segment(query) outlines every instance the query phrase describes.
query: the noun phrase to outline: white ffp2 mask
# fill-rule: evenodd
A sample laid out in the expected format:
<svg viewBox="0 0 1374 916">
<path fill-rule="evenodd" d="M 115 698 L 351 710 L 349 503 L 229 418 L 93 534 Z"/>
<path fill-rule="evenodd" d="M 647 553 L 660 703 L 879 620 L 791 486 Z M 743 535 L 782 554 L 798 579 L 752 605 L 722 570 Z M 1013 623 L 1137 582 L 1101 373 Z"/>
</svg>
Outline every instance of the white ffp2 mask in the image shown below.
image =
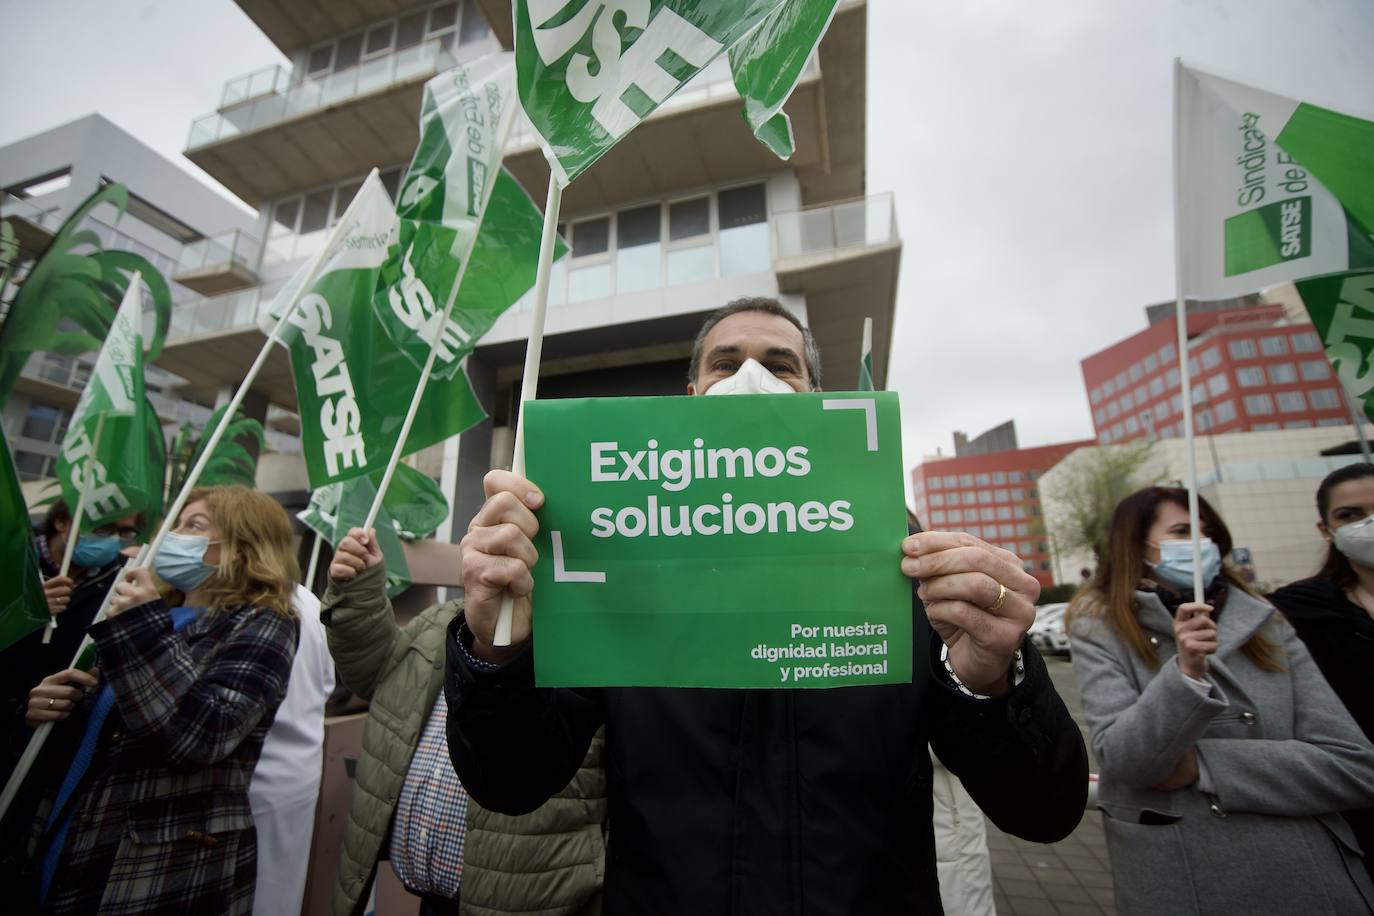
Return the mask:
<svg viewBox="0 0 1374 916">
<path fill-rule="evenodd" d="M 753 358 L 747 358 L 732 376 L 720 380 L 709 387 L 703 394 L 707 395 L 776 394 L 794 393 L 794 388 L 776 377 Z"/>
</svg>

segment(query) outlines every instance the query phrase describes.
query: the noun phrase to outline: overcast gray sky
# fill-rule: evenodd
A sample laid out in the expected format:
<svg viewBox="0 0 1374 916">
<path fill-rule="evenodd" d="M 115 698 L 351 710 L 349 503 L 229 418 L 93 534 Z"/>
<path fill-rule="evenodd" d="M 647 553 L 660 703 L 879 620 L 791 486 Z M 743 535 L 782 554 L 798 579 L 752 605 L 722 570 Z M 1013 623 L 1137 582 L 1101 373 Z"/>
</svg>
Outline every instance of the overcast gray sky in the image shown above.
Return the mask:
<svg viewBox="0 0 1374 916">
<path fill-rule="evenodd" d="M 869 5 L 868 192 L 895 191 L 904 249 L 890 387 L 901 393 L 908 468 L 939 447 L 949 454 L 951 430 L 978 431 L 1015 417 L 1023 446 L 1091 436 L 1092 428 L 1078 360 L 1144 326 L 1143 306 L 1173 297 L 1171 210 L 1171 63 L 1174 56 L 1286 95 L 1374 116 L 1374 3 L 1369 0 L 1038 0 L 871 0 Z M 0 0 L 0 23 L 9 39 L 0 67 L 0 146 L 96 110 L 207 181 L 181 154 L 192 119 L 213 109 L 225 80 L 283 59 L 230 0 Z"/>
</svg>

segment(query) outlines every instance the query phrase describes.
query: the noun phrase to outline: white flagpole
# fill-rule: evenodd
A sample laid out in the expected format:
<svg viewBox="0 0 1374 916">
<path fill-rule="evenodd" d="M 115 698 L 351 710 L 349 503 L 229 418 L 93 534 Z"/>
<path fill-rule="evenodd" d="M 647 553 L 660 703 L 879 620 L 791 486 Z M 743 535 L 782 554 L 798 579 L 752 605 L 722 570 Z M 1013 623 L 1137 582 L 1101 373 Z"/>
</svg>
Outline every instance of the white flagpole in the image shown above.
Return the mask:
<svg viewBox="0 0 1374 916">
<path fill-rule="evenodd" d="M 1199 502 L 1197 487 L 1197 466 L 1188 346 L 1186 302 L 1183 267 L 1184 259 L 1182 221 L 1182 122 L 1183 64 L 1175 57 L 1173 75 L 1174 142 L 1173 147 L 1173 211 L 1174 221 L 1177 345 L 1179 362 L 1188 470 L 1186 482 L 1188 494 L 1193 565 L 1193 601 L 1200 603 L 1204 600 L 1204 585 L 1202 581 L 1201 536 Z"/>
<path fill-rule="evenodd" d="M 525 476 L 524 440 L 525 436 L 524 407 L 526 402 L 536 398 L 542 349 L 549 285 L 561 200 L 561 188 L 555 175 L 551 173 L 548 188 L 534 294 L 533 311 L 524 367 L 515 438 L 512 470 L 516 475 Z M 493 639 L 494 646 L 507 646 L 511 644 L 514 598 L 508 594 L 503 598 Z"/>
<path fill-rule="evenodd" d="M 321 550 L 322 541 L 323 539 L 319 532 L 314 532 L 314 539 L 307 570 L 304 581 L 305 588 L 313 593 L 313 583 L 317 571 Z"/>
<path fill-rule="evenodd" d="M 97 451 L 103 417 L 103 413 L 97 420 L 97 433 L 82 469 L 82 487 L 76 506 L 68 523 L 67 538 L 58 577 L 66 577 L 70 571 L 75 545 L 79 537 L 80 527 L 83 518 L 91 484 L 92 471 L 91 464 Z M 50 618 L 45 626 L 41 644 L 50 645 L 53 633 L 58 626 L 56 615 L 50 612 Z"/>
</svg>

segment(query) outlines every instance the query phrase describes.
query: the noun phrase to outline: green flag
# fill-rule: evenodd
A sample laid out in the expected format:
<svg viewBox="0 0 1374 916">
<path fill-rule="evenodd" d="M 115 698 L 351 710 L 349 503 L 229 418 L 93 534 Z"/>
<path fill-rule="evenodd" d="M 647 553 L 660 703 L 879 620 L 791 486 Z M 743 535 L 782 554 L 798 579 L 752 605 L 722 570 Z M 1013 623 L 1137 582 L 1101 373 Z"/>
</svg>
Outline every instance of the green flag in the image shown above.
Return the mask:
<svg viewBox="0 0 1374 916">
<path fill-rule="evenodd" d="M 82 522 L 83 529 L 97 527 L 136 512 L 157 515 L 161 510 L 164 458 L 158 446 L 162 441 L 158 423 L 145 397 L 141 291 L 139 276 L 135 273 L 102 346 L 90 378 L 79 400 L 61 448 L 56 470 L 64 498 L 73 511 L 81 500 L 83 487 L 87 489 Z M 155 444 L 152 432 L 158 430 Z"/>
<path fill-rule="evenodd" d="M 302 449 L 311 488 L 384 469 L 422 372 L 388 337 L 371 304 L 396 222 L 389 197 L 374 173 L 364 183 L 351 209 L 351 224 L 338 233 L 337 243 L 321 254 L 315 280 L 297 302 L 282 332 L 290 351 L 302 426 Z M 446 380 L 430 380 L 404 447 L 408 454 L 453 436 L 486 418 L 463 371 Z M 308 265 L 285 288 L 268 310 L 276 315 L 291 302 L 313 265 Z"/>
<path fill-rule="evenodd" d="M 0 435 L 0 523 L 0 555 L 5 556 L 8 567 L 4 576 L 0 576 L 0 650 L 7 648 L 30 633 L 42 628 L 48 622 L 49 614 L 43 591 L 38 557 L 29 523 L 26 505 L 7 441 Z"/>
<path fill-rule="evenodd" d="M 430 80 L 424 89 L 420 120 L 420 140 L 400 191 L 396 211 L 398 230 L 391 258 L 383 267 L 373 305 L 381 326 L 417 367 L 423 366 L 442 322 L 433 370 L 435 379 L 450 379 L 492 324 L 533 285 L 542 225 L 542 213 L 501 165 L 501 155 L 514 113 L 514 57 L 507 51 L 458 66 Z M 446 320 L 444 312 L 461 276 L 461 288 Z"/>
<path fill-rule="evenodd" d="M 538 133 L 558 184 L 566 186 L 674 93 L 729 48 L 767 20 L 769 31 L 741 51 L 736 80 L 746 101 L 746 117 L 774 152 L 790 148 L 790 128 L 784 132 L 773 122 L 831 14 L 816 4 L 789 0 L 601 0 L 517 0 L 513 8 L 519 93 L 525 112 Z"/>
<path fill-rule="evenodd" d="M 1183 294 L 1197 299 L 1221 299 L 1250 293 L 1285 282 L 1294 281 L 1350 396 L 1374 407 L 1374 370 L 1370 359 L 1374 343 L 1374 122 L 1270 93 L 1178 64 L 1179 96 L 1179 188 Z"/>
<path fill-rule="evenodd" d="M 429 537 L 448 515 L 448 506 L 438 485 L 426 475 L 402 463 L 396 469 L 375 524 L 378 542 L 386 565 L 387 593 L 393 596 L 408 587 L 411 581 L 401 542 Z M 363 525 L 383 474 L 379 472 L 322 487 L 313 492 L 308 508 L 297 515 L 299 519 L 332 545 L 337 545 L 351 528 Z"/>
<path fill-rule="evenodd" d="M 864 323 L 859 376 L 856 390 L 863 391 L 871 391 L 875 389 L 873 373 L 872 348 L 872 318 L 865 318 Z"/>
<path fill-rule="evenodd" d="M 745 102 L 744 116 L 757 139 L 779 158 L 789 159 L 796 149 L 790 119 L 781 109 L 792 93 L 808 59 L 818 46 L 835 13 L 839 0 L 787 0 L 772 11 L 751 31 L 729 49 L 729 61 L 736 88 Z"/>
</svg>

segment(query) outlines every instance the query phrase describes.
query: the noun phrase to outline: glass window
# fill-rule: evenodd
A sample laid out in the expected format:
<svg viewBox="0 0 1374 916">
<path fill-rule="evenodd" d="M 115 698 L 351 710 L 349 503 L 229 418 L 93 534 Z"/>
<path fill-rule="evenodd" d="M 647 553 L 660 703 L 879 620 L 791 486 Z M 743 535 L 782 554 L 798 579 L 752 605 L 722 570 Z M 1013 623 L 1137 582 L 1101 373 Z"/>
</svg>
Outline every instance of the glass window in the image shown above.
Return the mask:
<svg viewBox="0 0 1374 916">
<path fill-rule="evenodd" d="M 933 476 L 929 479 L 929 483 L 928 485 L 930 489 L 940 489 L 942 486 L 941 478 L 937 476 Z"/>
<path fill-rule="evenodd" d="M 1024 479 L 1021 471 L 1013 471 L 1009 473 L 1008 478 L 1009 482 L 1014 483 L 1019 483 Z"/>
<path fill-rule="evenodd" d="M 765 186 L 760 184 L 718 191 L 719 220 L 722 231 L 741 226 L 764 222 L 766 218 L 766 199 Z"/>
<path fill-rule="evenodd" d="M 30 403 L 27 409 L 21 430 L 21 436 L 32 439 L 48 442 L 53 441 L 62 413 L 59 409 L 38 403 Z"/>
<path fill-rule="evenodd" d="M 1121 397 L 1119 404 L 1122 411 L 1130 411 L 1135 405 L 1134 396 L 1128 392 Z"/>
<path fill-rule="evenodd" d="M 616 283 L 618 292 L 631 292 L 660 287 L 662 283 L 660 205 L 653 204 L 619 212 L 617 219 Z"/>
<path fill-rule="evenodd" d="M 993 502 L 1007 502 L 1009 499 L 1008 491 L 1005 489 L 998 489 L 994 491 L 993 498 Z"/>
<path fill-rule="evenodd" d="M 996 508 L 996 512 L 998 520 L 1007 520 L 1011 518 L 1011 508 L 1008 506 L 1001 506 Z"/>
<path fill-rule="evenodd" d="M 766 198 L 764 185 L 758 184 L 718 192 L 718 215 L 720 231 L 721 276 L 727 277 L 764 271 L 770 267 L 770 243 L 766 218 Z"/>
<path fill-rule="evenodd" d="M 947 513 L 948 522 L 962 522 L 962 510 L 952 510 Z"/>
<path fill-rule="evenodd" d="M 1169 389 L 1180 386 L 1180 370 L 1176 368 L 1167 369 L 1165 376 L 1166 385 Z"/>
<path fill-rule="evenodd" d="M 1305 429 L 1314 427 L 1313 426 L 1312 420 L 1299 420 L 1285 421 L 1283 425 L 1284 429 Z"/>
<path fill-rule="evenodd" d="M 1192 401 L 1194 405 L 1202 403 L 1207 399 L 1205 387 L 1200 386 L 1192 388 Z"/>
<path fill-rule="evenodd" d="M 1159 421 L 1168 417 L 1170 412 L 1170 406 L 1168 401 L 1159 401 L 1154 408 L 1154 417 L 1155 421 Z"/>
<path fill-rule="evenodd" d="M 1295 365 L 1291 363 L 1275 363 L 1268 366 L 1268 372 L 1270 380 L 1273 384 L 1283 384 L 1295 382 L 1297 379 L 1297 371 Z"/>
<path fill-rule="evenodd" d="M 1163 394 L 1165 386 L 1163 377 L 1154 377 L 1149 384 L 1149 393 L 1151 397 L 1158 397 Z"/>
<path fill-rule="evenodd" d="M 1188 363 L 1190 374 L 1190 378 L 1196 378 L 1200 372 L 1200 366 L 1196 356 L 1189 359 Z"/>
<path fill-rule="evenodd" d="M 1223 424 L 1235 420 L 1237 415 L 1234 401 L 1228 399 L 1218 403 L 1215 408 L 1215 413 L 1218 424 Z"/>
<path fill-rule="evenodd" d="M 975 485 L 982 487 L 990 485 L 990 476 L 986 473 L 980 473 L 975 476 Z"/>
<path fill-rule="evenodd" d="M 1329 368 L 1325 359 L 1315 359 L 1313 360 L 1306 360 L 1301 363 L 1300 368 L 1303 381 L 1312 381 L 1324 379 L 1329 376 Z"/>
<path fill-rule="evenodd" d="M 1259 395 L 1252 395 L 1244 397 L 1244 403 L 1247 414 L 1252 416 L 1272 414 L 1274 410 L 1273 402 L 1271 398 L 1268 394 L 1261 394 Z"/>
<path fill-rule="evenodd" d="M 335 196 L 334 209 L 333 215 L 330 221 L 330 225 L 336 224 L 339 220 L 362 186 L 362 180 L 347 182 L 340 185 Z"/>
<path fill-rule="evenodd" d="M 1143 377 L 1144 371 L 1142 366 L 1138 364 L 1133 364 L 1129 369 L 1129 377 L 1131 382 L 1139 381 Z"/>
<path fill-rule="evenodd" d="M 332 64 L 334 46 L 332 42 L 313 49 L 308 56 L 307 67 L 307 73 L 312 77 L 317 77 L 330 71 Z"/>
<path fill-rule="evenodd" d="M 1117 374 L 1114 380 L 1117 390 L 1124 391 L 1128 385 L 1129 381 L 1127 373 L 1124 371 Z"/>
<path fill-rule="evenodd" d="M 609 217 L 600 217 L 575 223 L 572 227 L 572 256 L 576 258 L 602 254 L 609 250 Z"/>
<path fill-rule="evenodd" d="M 1229 388 L 1229 383 L 1226 374 L 1219 374 L 1211 377 L 1207 381 L 1207 389 L 1210 395 L 1218 395 L 1226 392 Z"/>
<path fill-rule="evenodd" d="M 396 49 L 401 50 L 416 46 L 424 39 L 426 12 L 422 10 L 403 16 L 398 23 L 396 37 Z"/>
<path fill-rule="evenodd" d="M 1183 409 L 1183 401 L 1181 393 L 1171 396 L 1170 402 L 1173 412 L 1177 413 L 1181 413 Z"/>
<path fill-rule="evenodd" d="M 393 200 L 397 199 L 401 174 L 401 169 L 398 167 L 380 172 L 379 178 Z"/>
<path fill-rule="evenodd" d="M 329 188 L 307 194 L 304 200 L 300 230 L 302 235 L 325 228 L 328 223 L 333 192 L 333 188 Z"/>
<path fill-rule="evenodd" d="M 1102 388 L 1103 394 L 1106 396 L 1110 396 L 1115 393 L 1116 389 L 1115 382 L 1109 378 L 1103 383 Z"/>
<path fill-rule="evenodd" d="M 1113 419 L 1120 415 L 1120 405 L 1114 401 L 1108 404 L 1106 410 L 1106 414 L 1109 419 Z"/>
<path fill-rule="evenodd" d="M 1209 369 L 1214 368 L 1220 364 L 1221 358 L 1219 348 L 1215 347 L 1211 347 L 1201 354 L 1201 363 L 1203 368 Z"/>
<path fill-rule="evenodd" d="M 481 40 L 489 34 L 489 27 L 485 18 L 472 1 L 468 0 L 464 7 L 459 40 L 461 44 L 467 44 Z"/>
<path fill-rule="evenodd" d="M 1322 418 L 1317 421 L 1317 425 L 1320 427 L 1329 427 L 1346 425 L 1348 421 L 1342 418 Z"/>
<path fill-rule="evenodd" d="M 1267 356 L 1271 356 L 1286 355 L 1288 351 L 1287 341 L 1285 337 L 1279 336 L 1274 336 L 1260 339 L 1260 348 L 1262 353 Z"/>
<path fill-rule="evenodd" d="M 985 490 L 978 492 L 978 502 L 982 504 L 987 504 L 992 502 L 992 492 Z"/>
<path fill-rule="evenodd" d="M 1309 332 L 1292 335 L 1291 339 L 1293 351 L 1298 353 L 1311 352 L 1318 352 L 1321 348 L 1321 343 L 1316 333 Z"/>
<path fill-rule="evenodd" d="M 42 477 L 46 461 L 45 455 L 19 450 L 14 453 L 15 466 L 21 480 L 34 480 Z"/>
<path fill-rule="evenodd" d="M 1338 393 L 1336 389 L 1317 389 L 1309 392 L 1308 395 L 1313 409 L 1336 409 L 1340 407 L 1340 401 Z"/>
<path fill-rule="evenodd" d="M 1005 472 L 994 472 L 992 475 L 992 483 L 999 486 L 1005 484 L 1007 480 Z"/>
<path fill-rule="evenodd" d="M 669 240 L 673 241 L 708 234 L 710 230 L 710 204 L 708 196 L 694 199 L 669 203 Z"/>
<path fill-rule="evenodd" d="M 1283 413 L 1291 413 L 1302 412 L 1307 409 L 1306 402 L 1301 391 L 1286 391 L 1277 394 L 1276 399 L 1279 411 Z"/>
<path fill-rule="evenodd" d="M 1228 343 L 1228 349 L 1232 359 L 1241 359 L 1252 358 L 1257 355 L 1257 348 L 1254 340 L 1245 339 L 1243 340 L 1233 340 Z"/>
<path fill-rule="evenodd" d="M 1147 399 L 1147 393 L 1145 385 L 1141 385 L 1136 388 L 1133 393 L 1134 398 L 1137 405 L 1143 404 Z"/>
<path fill-rule="evenodd" d="M 1253 423 L 1252 431 L 1271 431 L 1280 429 L 1280 424 L 1276 422 Z"/>
<path fill-rule="evenodd" d="M 971 474 L 963 474 L 959 476 L 959 485 L 962 487 L 973 487 L 973 479 Z"/>
<path fill-rule="evenodd" d="M 389 21 L 371 29 L 367 32 L 365 44 L 365 54 L 371 56 L 389 51 L 391 47 L 392 35 L 394 22 Z"/>
<path fill-rule="evenodd" d="M 362 32 L 343 37 L 339 40 L 335 57 L 334 71 L 338 72 L 357 65 L 361 56 L 364 37 Z"/>
<path fill-rule="evenodd" d="M 931 511 L 931 522 L 934 524 L 943 524 L 945 520 L 945 513 L 942 511 Z"/>
<path fill-rule="evenodd" d="M 1097 408 L 1093 413 L 1095 424 L 1100 426 L 1106 421 L 1106 411 L 1101 408 Z"/>
<path fill-rule="evenodd" d="M 1010 489 L 1010 501 L 1017 502 L 1024 500 L 1024 489 L 1019 487 Z"/>
<path fill-rule="evenodd" d="M 300 209 L 300 198 L 295 198 L 277 202 L 274 208 L 273 219 L 274 225 L 271 230 L 273 234 L 288 233 L 295 233 Z"/>
<path fill-rule="evenodd" d="M 1252 367 L 1245 367 L 1237 369 L 1237 380 L 1240 387 L 1257 387 L 1265 385 L 1265 374 L 1263 368 L 1258 366 Z"/>
<path fill-rule="evenodd" d="M 950 489 L 956 487 L 958 484 L 957 478 L 952 475 L 943 476 L 943 484 L 946 489 Z"/>
<path fill-rule="evenodd" d="M 1144 357 L 1143 365 L 1146 373 L 1154 373 L 1159 367 L 1159 361 L 1156 354 L 1152 353 Z"/>
<path fill-rule="evenodd" d="M 709 280 L 715 278 L 715 251 L 713 246 L 709 242 L 692 247 L 670 249 L 667 254 L 668 285 L 674 285 Z"/>
<path fill-rule="evenodd" d="M 959 491 L 949 492 L 947 499 L 949 505 L 960 505 L 962 497 Z"/>
<path fill-rule="evenodd" d="M 1202 409 L 1197 415 L 1196 423 L 1199 432 L 1205 432 L 1211 429 L 1213 425 L 1212 413 L 1210 409 Z"/>
<path fill-rule="evenodd" d="M 1099 403 L 1102 397 L 1102 392 L 1100 388 L 1093 388 L 1090 392 L 1090 401 L 1093 405 Z"/>
<path fill-rule="evenodd" d="M 1166 343 L 1160 348 L 1159 353 L 1160 360 L 1163 365 L 1174 361 L 1176 356 L 1176 351 L 1175 346 L 1171 343 Z"/>
<path fill-rule="evenodd" d="M 933 507 L 942 507 L 944 504 L 944 499 L 943 494 L 937 493 L 933 493 L 929 495 L 929 504 Z"/>
<path fill-rule="evenodd" d="M 1133 415 L 1127 417 L 1125 421 L 1125 429 L 1128 434 L 1133 434 L 1139 431 L 1139 423 L 1136 417 Z"/>
<path fill-rule="evenodd" d="M 457 18 L 457 3 L 447 3 L 432 8 L 430 12 L 429 25 L 430 34 L 449 29 L 455 25 Z"/>
<path fill-rule="evenodd" d="M 1019 504 L 1013 507 L 1013 516 L 1016 518 L 1025 518 L 1027 514 L 1026 506 Z"/>
</svg>

